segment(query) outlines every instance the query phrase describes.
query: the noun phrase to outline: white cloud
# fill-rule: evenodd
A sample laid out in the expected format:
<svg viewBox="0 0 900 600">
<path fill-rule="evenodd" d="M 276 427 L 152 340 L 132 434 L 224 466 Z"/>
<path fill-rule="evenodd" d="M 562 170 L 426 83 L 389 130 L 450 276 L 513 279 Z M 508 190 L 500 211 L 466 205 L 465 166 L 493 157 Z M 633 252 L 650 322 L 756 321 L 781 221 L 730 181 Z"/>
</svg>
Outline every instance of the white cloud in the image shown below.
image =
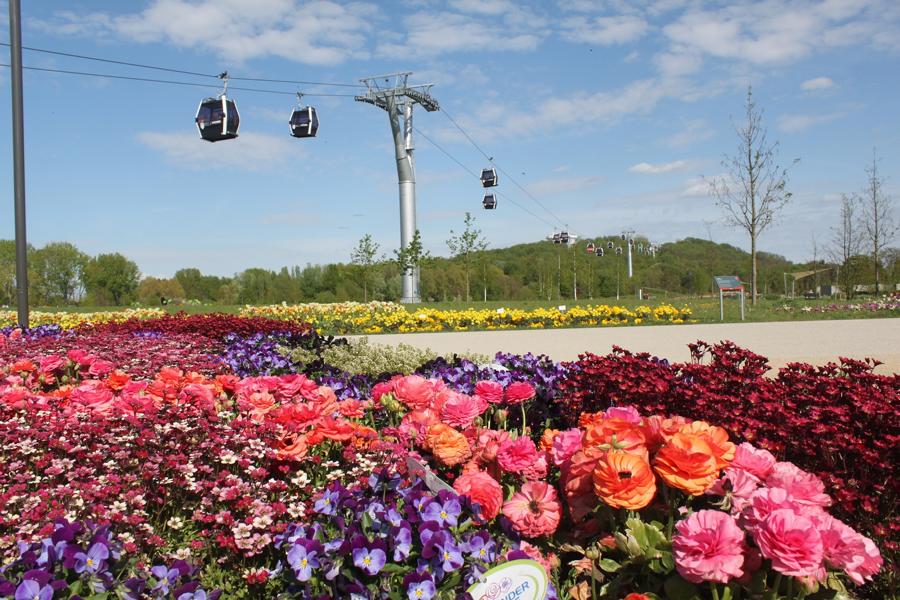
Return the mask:
<svg viewBox="0 0 900 600">
<path fill-rule="evenodd" d="M 900 43 L 896 41 L 898 15 L 895 4 L 888 0 L 873 0 L 812 2 L 801 0 L 767 0 L 760 2 L 727 3 L 724 7 L 716 9 L 691 9 L 662 29 L 673 44 L 719 58 L 731 59 L 758 65 L 786 63 L 805 58 L 817 50 L 859 44 L 870 44 L 896 48 Z"/>
<path fill-rule="evenodd" d="M 501 20 L 450 12 L 418 12 L 404 19 L 406 33 L 389 36 L 377 46 L 377 54 L 387 57 L 407 59 L 411 56 L 433 56 L 450 52 L 511 51 L 530 51 L 538 46 L 543 36 L 526 15 L 524 9 L 517 8 L 511 12 L 506 12 Z M 503 35 L 497 35 L 498 26 L 504 30 Z"/>
<path fill-rule="evenodd" d="M 353 56 L 365 56 L 364 48 L 377 7 L 371 4 L 357 3 L 342 5 L 328 1 L 301 2 L 297 0 L 256 0 L 249 2 L 242 0 L 153 0 L 143 11 L 115 16 L 101 12 L 83 14 L 72 11 L 59 11 L 51 21 L 32 20 L 30 24 L 40 29 L 57 33 L 90 37 L 113 37 L 144 43 L 163 43 L 185 48 L 199 48 L 212 51 L 227 59 L 240 62 L 256 58 L 275 56 L 302 63 L 321 65 L 337 64 Z"/>
<path fill-rule="evenodd" d="M 645 162 L 638 163 L 628 168 L 628 172 L 640 174 L 648 174 L 655 175 L 683 171 L 690 167 L 689 162 L 682 160 L 677 160 L 672 162 L 656 164 L 652 164 Z"/>
<path fill-rule="evenodd" d="M 515 5 L 508 0 L 451 0 L 450 5 L 455 9 L 461 12 L 465 12 L 486 15 L 501 15 L 514 9 Z"/>
<path fill-rule="evenodd" d="M 794 114 L 789 114 L 781 115 L 778 120 L 778 126 L 780 130 L 789 133 L 794 133 L 802 131 L 812 126 L 830 122 L 843 117 L 845 113 L 831 113 L 829 114 L 816 115 Z"/>
<path fill-rule="evenodd" d="M 213 143 L 201 140 L 198 135 L 180 131 L 178 132 L 141 132 L 137 134 L 138 140 L 146 146 L 162 153 L 167 161 L 177 166 L 191 170 L 203 170 L 232 169 L 250 171 L 260 171 L 272 169 L 291 161 L 296 161 L 304 155 L 305 151 L 286 136 L 279 136 L 255 133 L 242 134 L 237 139 Z"/>
<path fill-rule="evenodd" d="M 648 23 L 643 18 L 629 15 L 619 15 L 590 18 L 580 16 L 568 18 L 563 20 L 560 34 L 567 40 L 589 44 L 606 45 L 622 44 L 635 41 L 642 37 L 648 29 Z"/>
<path fill-rule="evenodd" d="M 686 181 L 684 187 L 679 193 L 680 197 L 688 198 L 691 197 L 706 197 L 711 195 L 710 186 L 710 181 L 721 179 L 723 176 L 716 176 L 708 179 L 701 177 L 692 178 Z"/>
<path fill-rule="evenodd" d="M 819 77 L 807 80 L 801 83 L 801 89 L 807 91 L 811 91 L 827 89 L 832 87 L 835 85 L 833 80 L 828 77 Z"/>
</svg>

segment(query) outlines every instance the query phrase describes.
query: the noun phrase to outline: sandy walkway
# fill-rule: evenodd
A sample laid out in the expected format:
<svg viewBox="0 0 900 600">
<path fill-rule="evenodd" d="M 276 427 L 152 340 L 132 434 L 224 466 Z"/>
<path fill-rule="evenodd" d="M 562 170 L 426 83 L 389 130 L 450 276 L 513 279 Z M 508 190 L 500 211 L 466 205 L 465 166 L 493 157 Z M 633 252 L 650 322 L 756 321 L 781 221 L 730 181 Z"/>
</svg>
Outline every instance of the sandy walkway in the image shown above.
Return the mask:
<svg viewBox="0 0 900 600">
<path fill-rule="evenodd" d="M 372 342 L 390 344 L 402 342 L 418 347 L 429 348 L 441 354 L 469 351 L 487 354 L 503 351 L 515 353 L 546 353 L 556 360 L 573 360 L 584 350 L 604 355 L 615 345 L 634 351 L 644 351 L 676 361 L 689 360 L 687 344 L 699 340 L 710 342 L 728 340 L 768 357 L 773 368 L 797 361 L 819 364 L 836 360 L 838 356 L 857 358 L 873 357 L 883 362 L 878 371 L 884 373 L 900 373 L 900 318 L 877 319 L 659 326 L 512 331 L 395 334 L 372 336 Z"/>
</svg>

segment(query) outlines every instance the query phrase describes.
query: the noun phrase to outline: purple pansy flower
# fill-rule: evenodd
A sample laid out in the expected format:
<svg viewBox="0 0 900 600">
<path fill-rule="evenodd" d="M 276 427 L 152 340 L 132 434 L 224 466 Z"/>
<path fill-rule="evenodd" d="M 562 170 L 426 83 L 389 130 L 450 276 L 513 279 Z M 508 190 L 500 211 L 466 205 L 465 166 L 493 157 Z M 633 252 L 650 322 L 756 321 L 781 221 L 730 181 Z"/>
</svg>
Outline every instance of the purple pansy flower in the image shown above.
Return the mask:
<svg viewBox="0 0 900 600">
<path fill-rule="evenodd" d="M 288 562 L 293 569 L 298 580 L 302 582 L 308 581 L 311 578 L 313 569 L 320 567 L 318 547 L 317 542 L 310 543 L 305 540 L 299 540 L 291 549 L 287 555 Z"/>
<path fill-rule="evenodd" d="M 314 504 L 314 510 L 319 513 L 326 515 L 331 515 L 335 513 L 336 507 L 341 495 L 335 490 L 326 490 L 322 497 L 317 500 Z"/>
<path fill-rule="evenodd" d="M 441 502 L 435 501 L 427 505 L 422 512 L 422 516 L 425 521 L 430 521 L 449 526 L 454 527 L 458 524 L 458 518 L 461 513 L 461 505 L 457 499 L 451 498 Z"/>
<path fill-rule="evenodd" d="M 82 573 L 86 571 L 92 574 L 96 573 L 102 569 L 107 558 L 109 558 L 109 551 L 106 545 L 96 542 L 89 548 L 87 553 L 80 552 L 74 555 L 75 567 L 75 572 Z"/>
<path fill-rule="evenodd" d="M 43 586 L 36 581 L 30 579 L 26 579 L 18 586 L 15 593 L 14 600 L 52 600 L 54 592 L 53 588 L 48 585 Z"/>
</svg>

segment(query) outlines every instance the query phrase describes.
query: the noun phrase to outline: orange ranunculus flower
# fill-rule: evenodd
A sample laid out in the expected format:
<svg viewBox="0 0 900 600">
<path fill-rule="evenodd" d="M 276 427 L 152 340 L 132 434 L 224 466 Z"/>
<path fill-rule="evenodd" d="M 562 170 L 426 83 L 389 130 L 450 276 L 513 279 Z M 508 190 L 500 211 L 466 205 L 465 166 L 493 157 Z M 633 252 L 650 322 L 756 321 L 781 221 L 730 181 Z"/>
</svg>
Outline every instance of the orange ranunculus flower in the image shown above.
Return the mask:
<svg viewBox="0 0 900 600">
<path fill-rule="evenodd" d="M 666 417 L 662 415 L 654 415 L 645 418 L 642 427 L 650 452 L 654 452 L 666 443 L 673 435 L 677 433 L 686 425 L 691 422 L 684 417 L 678 416 Z"/>
<path fill-rule="evenodd" d="M 289 433 L 283 436 L 276 442 L 278 459 L 299 461 L 305 458 L 308 453 L 308 444 L 306 435 Z"/>
<path fill-rule="evenodd" d="M 653 461 L 653 466 L 656 472 L 668 485 L 685 491 L 692 495 L 701 495 L 709 488 L 716 479 L 719 471 L 714 451 L 706 440 L 699 435 L 680 432 L 671 437 L 668 444 L 659 450 Z"/>
<path fill-rule="evenodd" d="M 438 462 L 444 466 L 454 466 L 464 463 L 473 455 L 467 438 L 461 433 L 443 423 L 434 423 L 427 428 L 424 446 L 433 453 Z"/>
<path fill-rule="evenodd" d="M 730 465 L 734 458 L 736 449 L 735 445 L 729 441 L 729 437 L 727 431 L 720 427 L 710 425 L 703 421 L 694 421 L 681 429 L 683 433 L 696 434 L 703 438 L 710 446 L 716 459 L 717 469 L 720 470 L 725 468 Z"/>
<path fill-rule="evenodd" d="M 594 490 L 598 497 L 607 504 L 615 508 L 623 508 L 629 510 L 638 510 L 647 506 L 652 500 L 656 492 L 656 479 L 646 459 L 638 455 L 609 451 L 599 459 L 593 473 Z"/>
<path fill-rule="evenodd" d="M 584 447 L 600 447 L 605 450 L 612 449 L 621 450 L 627 453 L 638 454 L 648 458 L 645 436 L 639 427 L 633 423 L 620 418 L 614 418 L 596 419 L 586 427 L 583 443 Z"/>
<path fill-rule="evenodd" d="M 556 435 L 560 433 L 560 430 L 554 429 L 546 429 L 543 434 L 539 442 L 538 447 L 541 451 L 549 452 L 552 447 Z"/>
<path fill-rule="evenodd" d="M 117 369 L 108 375 L 106 382 L 109 388 L 115 391 L 120 391 L 131 381 L 131 377 L 123 371 Z"/>
</svg>

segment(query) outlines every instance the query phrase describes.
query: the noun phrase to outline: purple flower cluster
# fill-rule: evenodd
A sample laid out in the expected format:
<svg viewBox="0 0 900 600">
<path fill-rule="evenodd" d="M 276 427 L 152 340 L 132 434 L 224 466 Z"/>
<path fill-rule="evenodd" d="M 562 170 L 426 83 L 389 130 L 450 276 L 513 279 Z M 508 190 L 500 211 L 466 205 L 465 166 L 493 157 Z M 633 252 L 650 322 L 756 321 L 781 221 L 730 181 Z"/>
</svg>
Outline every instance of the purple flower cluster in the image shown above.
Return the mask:
<svg viewBox="0 0 900 600">
<path fill-rule="evenodd" d="M 489 532 L 475 527 L 470 506 L 461 498 L 448 491 L 430 493 L 421 481 L 412 484 L 403 478 L 382 473 L 370 476 L 368 483 L 349 489 L 334 483 L 317 499 L 307 522 L 290 526 L 275 542 L 284 553 L 283 560 L 271 574 L 286 572 L 290 581 L 289 592 L 300 597 L 318 599 L 348 597 L 372 599 L 394 597 L 399 590 L 401 597 L 429 600 L 440 592 L 455 591 L 472 583 L 496 561 L 501 550 Z"/>
<path fill-rule="evenodd" d="M 59 325 L 55 324 L 46 324 L 22 330 L 22 338 L 30 341 L 52 336 L 59 336 L 63 331 Z M 14 326 L 0 327 L 0 332 L 8 338 L 12 332 L 18 328 Z"/>
<path fill-rule="evenodd" d="M 196 578 L 197 569 L 182 560 L 176 560 L 171 566 L 161 565 L 152 567 L 149 572 L 143 572 L 121 556 L 120 546 L 112 536 L 108 526 L 96 527 L 91 523 L 71 523 L 61 520 L 56 523 L 50 536 L 34 543 L 19 542 L 19 558 L 0 570 L 0 597 L 18 600 L 51 600 L 55 595 L 72 599 L 118 597 L 128 600 L 150 599 L 201 600 L 217 600 L 222 593 L 218 591 L 207 593 Z"/>
</svg>

